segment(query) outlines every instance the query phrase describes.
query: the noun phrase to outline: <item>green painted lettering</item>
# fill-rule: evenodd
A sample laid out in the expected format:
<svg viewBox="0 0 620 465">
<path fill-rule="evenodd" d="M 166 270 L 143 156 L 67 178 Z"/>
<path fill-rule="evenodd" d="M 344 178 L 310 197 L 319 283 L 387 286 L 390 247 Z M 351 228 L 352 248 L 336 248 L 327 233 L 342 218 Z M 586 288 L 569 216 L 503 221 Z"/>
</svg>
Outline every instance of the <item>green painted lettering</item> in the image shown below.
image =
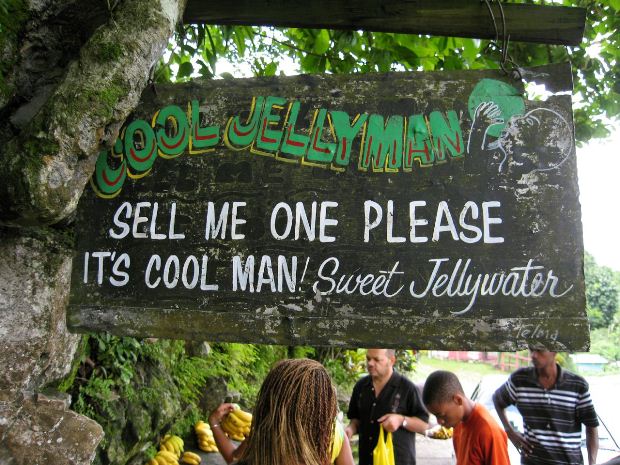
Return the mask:
<svg viewBox="0 0 620 465">
<path fill-rule="evenodd" d="M 156 114 L 154 118 L 154 127 L 160 156 L 164 158 L 174 158 L 182 154 L 187 147 L 189 140 L 189 128 L 186 114 L 177 105 L 170 105 L 165 107 Z"/>
<path fill-rule="evenodd" d="M 210 148 L 216 146 L 219 142 L 219 126 L 211 126 L 201 127 L 200 122 L 200 116 L 201 114 L 198 100 L 191 100 L 191 117 L 192 127 L 191 136 L 189 140 L 189 154 L 197 154 L 206 152 Z"/>
<path fill-rule="evenodd" d="M 429 121 L 433 143 L 433 149 L 438 162 L 444 162 L 446 159 L 446 154 L 449 153 L 452 158 L 459 158 L 464 155 L 465 147 L 463 140 L 462 133 L 456 112 L 451 110 L 446 113 L 447 117 L 447 122 L 441 112 L 437 111 L 432 112 L 429 116 Z"/>
<path fill-rule="evenodd" d="M 292 155 L 296 157 L 303 157 L 307 150 L 310 138 L 306 135 L 300 134 L 295 132 L 300 106 L 300 101 L 294 101 L 289 106 L 289 110 L 284 138 L 281 148 L 281 152 Z"/>
<path fill-rule="evenodd" d="M 414 160 L 418 162 L 420 167 L 426 167 L 431 166 L 434 162 L 434 157 L 431 140 L 426 121 L 424 116 L 420 114 L 410 116 L 407 129 L 405 154 L 403 164 L 403 169 L 410 172 L 413 168 Z"/>
<path fill-rule="evenodd" d="M 324 130 L 324 126 L 327 113 L 327 109 L 320 109 L 315 114 L 311 135 L 311 141 L 306 156 L 306 160 L 311 163 L 329 164 L 333 160 L 336 147 L 336 143 L 326 143 L 321 140 Z"/>
<path fill-rule="evenodd" d="M 333 124 L 336 140 L 339 142 L 336 149 L 335 164 L 342 167 L 345 167 L 349 165 L 352 143 L 354 139 L 360 131 L 367 119 L 368 114 L 357 115 L 351 125 L 349 115 L 343 111 L 330 111 L 329 115 Z"/>
<path fill-rule="evenodd" d="M 129 173 L 130 176 L 139 177 L 149 171 L 153 165 L 157 156 L 157 146 L 155 134 L 149 124 L 143 120 L 133 120 L 127 127 L 122 136 L 124 140 L 124 153 L 126 154 Z"/>
<path fill-rule="evenodd" d="M 380 172 L 398 170 L 402 164 L 402 156 L 404 125 L 404 119 L 401 115 L 390 116 L 384 125 L 384 119 L 382 115 L 372 114 L 368 120 L 367 131 L 359 164 L 360 171 L 366 171 L 371 164 L 373 171 Z"/>
<path fill-rule="evenodd" d="M 100 198 L 112 198 L 119 194 L 127 175 L 126 162 L 122 154 L 123 146 L 121 139 L 117 139 L 115 145 L 111 150 L 112 154 L 108 151 L 104 151 L 100 152 L 96 163 L 95 170 L 90 180 L 94 191 Z M 112 168 L 109 162 L 116 160 L 117 164 L 116 168 Z M 114 152 L 119 152 L 120 156 L 115 156 Z"/>
<path fill-rule="evenodd" d="M 275 129 L 271 129 L 270 126 L 277 126 L 281 118 L 279 113 L 272 113 L 272 109 L 279 112 L 284 109 L 286 99 L 279 97 L 269 96 L 266 100 L 263 114 L 261 119 L 260 128 L 260 132 L 256 139 L 256 146 L 260 151 L 277 152 L 283 135 L 283 128 Z"/>
<path fill-rule="evenodd" d="M 248 148 L 253 142 L 257 134 L 265 98 L 261 96 L 253 98 L 250 113 L 245 124 L 241 122 L 241 116 L 232 117 L 228 120 L 226 128 L 224 132 L 224 141 L 227 147 L 233 150 L 243 150 Z"/>
</svg>

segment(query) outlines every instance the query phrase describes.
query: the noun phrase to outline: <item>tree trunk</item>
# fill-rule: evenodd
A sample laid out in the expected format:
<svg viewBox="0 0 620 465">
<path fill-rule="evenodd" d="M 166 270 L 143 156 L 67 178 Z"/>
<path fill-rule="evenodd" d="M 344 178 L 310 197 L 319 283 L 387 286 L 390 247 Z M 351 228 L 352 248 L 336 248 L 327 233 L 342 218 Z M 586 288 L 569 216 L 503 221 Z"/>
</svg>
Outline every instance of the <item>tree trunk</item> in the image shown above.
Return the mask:
<svg viewBox="0 0 620 465">
<path fill-rule="evenodd" d="M 135 105 L 148 82 L 151 68 L 162 53 L 184 10 L 185 0 L 15 0 L 8 2 L 12 23 L 0 27 L 0 173 L 0 338 L 0 464 L 85 464 L 91 462 L 103 433 L 95 422 L 69 411 L 67 397 L 57 393 L 42 393 L 44 386 L 68 374 L 79 337 L 67 333 L 65 321 L 65 310 L 70 284 L 72 243 L 66 227 L 90 176 L 100 150 L 115 141 L 120 127 Z"/>
<path fill-rule="evenodd" d="M 6 71 L 0 113 L 5 124 L 0 135 L 0 160 L 4 164 L 0 180 L 0 224 L 12 226 L 48 225 L 58 223 L 74 211 L 85 184 L 93 170 L 97 155 L 103 145 L 114 143 L 121 124 L 137 103 L 149 77 L 150 70 L 161 54 L 182 12 L 184 0 L 126 0 L 121 2 L 109 0 L 110 10 L 102 10 L 100 5 L 104 2 L 48 0 L 44 6 L 33 3 L 21 16 L 29 18 L 3 48 L 3 62 L 14 63 L 13 67 Z"/>
</svg>

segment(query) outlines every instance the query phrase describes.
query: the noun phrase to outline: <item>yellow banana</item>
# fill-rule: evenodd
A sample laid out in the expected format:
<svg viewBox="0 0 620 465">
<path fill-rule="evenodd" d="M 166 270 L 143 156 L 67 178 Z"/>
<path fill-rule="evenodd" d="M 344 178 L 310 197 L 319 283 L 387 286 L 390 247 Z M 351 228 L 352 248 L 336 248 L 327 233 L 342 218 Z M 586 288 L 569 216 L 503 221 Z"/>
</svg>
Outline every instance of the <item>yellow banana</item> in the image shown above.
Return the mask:
<svg viewBox="0 0 620 465">
<path fill-rule="evenodd" d="M 246 439 L 245 438 L 242 433 L 240 433 L 236 434 L 230 435 L 231 439 L 238 441 L 242 441 Z"/>
<path fill-rule="evenodd" d="M 183 453 L 183 460 L 187 459 L 185 458 L 189 458 L 195 460 L 196 460 L 199 462 L 201 462 L 201 458 L 199 455 L 189 451 Z"/>
<path fill-rule="evenodd" d="M 177 444 L 180 451 L 182 452 L 184 448 L 184 442 L 182 438 L 178 436 L 174 435 L 170 437 L 170 439 L 173 443 Z"/>
<path fill-rule="evenodd" d="M 222 427 L 226 432 L 231 431 L 239 431 L 243 430 L 246 426 L 245 424 L 238 419 L 233 417 L 227 416 L 221 424 Z"/>
<path fill-rule="evenodd" d="M 153 458 L 151 459 L 147 462 L 147 465 L 159 465 L 157 461 Z"/>
<path fill-rule="evenodd" d="M 173 453 L 168 451 L 160 450 L 157 454 L 156 458 L 158 456 L 164 457 L 169 463 L 176 464 L 178 463 L 178 459 L 176 455 Z"/>
<path fill-rule="evenodd" d="M 231 415 L 232 414 L 241 420 L 242 422 L 247 423 L 251 423 L 252 419 L 252 414 L 248 412 L 246 412 L 240 409 L 231 412 Z"/>
<path fill-rule="evenodd" d="M 174 441 L 170 439 L 167 439 L 169 440 L 165 442 L 166 450 L 172 453 L 176 456 L 180 456 L 180 449 L 178 448 L 178 444 Z"/>
<path fill-rule="evenodd" d="M 228 424 L 234 425 L 236 427 L 242 427 L 244 426 L 244 422 L 240 419 L 232 414 L 232 412 L 225 417 L 223 423 Z"/>
<path fill-rule="evenodd" d="M 168 460 L 161 456 L 155 456 L 154 460 L 156 461 L 157 465 L 168 465 Z"/>
</svg>

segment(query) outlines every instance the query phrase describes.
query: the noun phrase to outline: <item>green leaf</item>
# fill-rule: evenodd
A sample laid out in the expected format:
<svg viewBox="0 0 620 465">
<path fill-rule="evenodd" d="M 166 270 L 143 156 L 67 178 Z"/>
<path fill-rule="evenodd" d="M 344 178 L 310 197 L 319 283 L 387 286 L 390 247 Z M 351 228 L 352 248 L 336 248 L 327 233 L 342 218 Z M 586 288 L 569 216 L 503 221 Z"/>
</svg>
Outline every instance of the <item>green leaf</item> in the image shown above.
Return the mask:
<svg viewBox="0 0 620 465">
<path fill-rule="evenodd" d="M 264 75 L 267 76 L 274 76 L 277 70 L 278 65 L 277 64 L 276 62 L 271 62 L 265 67 L 264 71 Z"/>
<path fill-rule="evenodd" d="M 191 76 L 193 72 L 193 66 L 191 62 L 183 62 L 179 67 L 178 74 L 177 72 L 177 77 L 182 78 Z"/>
<path fill-rule="evenodd" d="M 324 29 L 321 29 L 316 37 L 313 49 L 314 53 L 319 54 L 324 54 L 329 48 L 330 43 L 330 39 L 328 31 Z"/>
</svg>

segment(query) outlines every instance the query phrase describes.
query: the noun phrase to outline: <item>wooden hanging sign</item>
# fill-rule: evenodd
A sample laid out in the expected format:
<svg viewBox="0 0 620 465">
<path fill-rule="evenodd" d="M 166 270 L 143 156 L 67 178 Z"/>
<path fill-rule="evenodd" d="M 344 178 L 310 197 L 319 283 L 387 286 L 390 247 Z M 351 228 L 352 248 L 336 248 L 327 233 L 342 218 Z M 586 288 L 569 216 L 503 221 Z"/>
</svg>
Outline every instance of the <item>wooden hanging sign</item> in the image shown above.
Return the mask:
<svg viewBox="0 0 620 465">
<path fill-rule="evenodd" d="M 91 182 L 81 200 L 76 221 L 77 236 L 68 324 L 76 331 L 104 330 L 124 335 L 303 345 L 412 347 L 442 349 L 513 350 L 536 342 L 561 350 L 584 350 L 589 344 L 584 292 L 583 254 L 570 91 L 569 65 L 524 70 L 526 79 L 545 86 L 550 95 L 545 101 L 527 101 L 520 84 L 495 71 L 479 71 L 303 76 L 212 81 L 164 86 L 147 92 L 113 148 L 101 153 Z"/>
</svg>

